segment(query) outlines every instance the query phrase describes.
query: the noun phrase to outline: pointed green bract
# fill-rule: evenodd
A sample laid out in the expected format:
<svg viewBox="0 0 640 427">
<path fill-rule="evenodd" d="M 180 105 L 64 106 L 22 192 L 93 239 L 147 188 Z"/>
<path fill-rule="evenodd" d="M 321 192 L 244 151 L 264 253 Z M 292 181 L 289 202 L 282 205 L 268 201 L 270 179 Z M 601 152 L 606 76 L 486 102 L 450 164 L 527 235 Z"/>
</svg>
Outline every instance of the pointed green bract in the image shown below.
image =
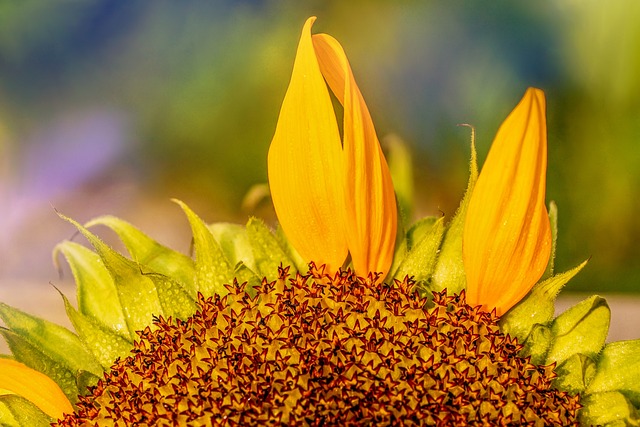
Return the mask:
<svg viewBox="0 0 640 427">
<path fill-rule="evenodd" d="M 425 229 L 420 233 L 423 237 L 408 250 L 407 253 L 393 277 L 400 280 L 406 276 L 413 276 L 418 285 L 424 289 L 428 288 L 433 290 L 428 283 L 434 269 L 438 251 L 444 231 L 443 218 L 439 218 L 427 229 Z"/>
<path fill-rule="evenodd" d="M 522 354 L 530 356 L 532 363 L 537 365 L 544 364 L 550 346 L 553 338 L 551 330 L 548 326 L 536 324 L 532 329 L 525 342 L 524 340 Z"/>
<path fill-rule="evenodd" d="M 130 334 L 127 326 L 116 287 L 112 278 L 99 255 L 87 248 L 77 243 L 69 241 L 63 241 L 54 248 L 54 259 L 57 259 L 57 254 L 62 253 L 67 261 L 73 273 L 77 290 L 78 310 L 83 314 L 89 316 L 102 323 L 107 327 L 121 334 Z"/>
<path fill-rule="evenodd" d="M 587 390 L 588 393 L 592 393 L 612 391 L 618 391 L 624 394 L 636 407 L 640 407 L 640 340 L 632 340 L 609 343 L 605 346 L 597 362 L 595 375 Z"/>
<path fill-rule="evenodd" d="M 582 408 L 579 413 L 579 418 L 581 425 L 586 426 L 625 427 L 632 426 L 640 426 L 640 416 L 635 408 L 623 394 L 619 392 L 614 391 L 587 395 L 581 399 Z"/>
<path fill-rule="evenodd" d="M 155 273 L 151 273 L 146 275 L 154 283 L 164 315 L 184 320 L 195 313 L 196 307 L 195 301 L 179 283 L 164 275 Z"/>
<path fill-rule="evenodd" d="M 43 350 L 26 339 L 12 331 L 4 328 L 0 328 L 0 333 L 4 338 L 8 345 L 15 360 L 22 363 L 31 368 L 41 372 L 48 376 L 57 384 L 72 403 L 77 402 L 78 390 L 75 380 L 76 371 L 67 365 L 64 360 L 58 359 L 55 355 L 51 356 Z"/>
<path fill-rule="evenodd" d="M 517 338 L 522 342 L 527 338 L 532 329 L 535 324 L 545 325 L 553 320 L 555 309 L 555 301 L 558 294 L 563 287 L 586 265 L 587 260 L 578 266 L 566 272 L 551 277 L 546 280 L 535 285 L 526 297 L 517 304 L 504 315 L 500 318 L 500 327 L 503 332 Z"/>
<path fill-rule="evenodd" d="M 96 359 L 104 369 L 109 368 L 117 358 L 124 357 L 129 353 L 133 346 L 133 340 L 129 337 L 125 337 L 102 325 L 95 320 L 78 312 L 72 307 L 67 298 L 63 296 L 65 306 L 67 314 L 77 332 Z"/>
<path fill-rule="evenodd" d="M 84 225 L 88 228 L 98 225 L 103 225 L 112 229 L 119 237 L 125 245 L 133 260 L 150 268 L 159 273 L 170 277 L 181 284 L 194 298 L 196 294 L 195 279 L 195 267 L 192 259 L 159 243 L 129 223 L 114 216 L 101 216 Z"/>
<path fill-rule="evenodd" d="M 198 290 L 207 296 L 216 294 L 225 295 L 227 291 L 224 285 L 232 283 L 233 277 L 233 270 L 224 254 L 222 249 L 206 225 L 187 205 L 180 201 L 174 199 L 175 202 L 183 209 L 190 223 L 193 235 L 195 252 L 196 280 Z"/>
<path fill-rule="evenodd" d="M 233 223 L 214 223 L 207 225 L 209 230 L 222 250 L 230 265 L 234 266 L 240 263 L 255 271 L 256 269 L 254 254 L 248 235 L 247 230 L 244 226 Z"/>
<path fill-rule="evenodd" d="M 32 403 L 20 396 L 12 394 L 0 395 L 0 425 L 8 427 L 49 427 L 54 420 L 47 415 Z"/>
<path fill-rule="evenodd" d="M 290 274 L 295 275 L 296 271 L 293 261 L 288 257 L 269 228 L 265 225 L 263 221 L 253 217 L 249 219 L 246 228 L 247 234 L 254 254 L 256 269 L 256 273 L 261 277 L 266 277 L 268 281 L 273 281 L 277 279 L 278 275 L 278 267 L 283 264 L 284 267 L 291 266 Z"/>
<path fill-rule="evenodd" d="M 555 371 L 558 376 L 554 381 L 554 386 L 561 390 L 567 391 L 572 394 L 583 393 L 595 375 L 596 366 L 594 361 L 589 357 L 582 354 L 574 354 L 566 360 L 556 367 Z"/>
<path fill-rule="evenodd" d="M 472 126 L 471 143 L 470 176 L 465 194 L 457 211 L 448 226 L 444 236 L 438 259 L 433 276 L 433 282 L 432 286 L 434 290 L 441 290 L 446 288 L 449 293 L 457 293 L 466 288 L 466 275 L 462 258 L 462 237 L 467 209 L 472 192 L 478 177 L 477 155 L 475 145 L 475 131 Z"/>
<path fill-rule="evenodd" d="M 73 372 L 80 370 L 85 370 L 99 374 L 102 370 L 100 366 L 78 337 L 66 328 L 40 318 L 28 314 L 0 302 L 0 316 L 7 326 L 13 333 L 22 337 L 53 359 Z"/>
<path fill-rule="evenodd" d="M 610 320 L 610 310 L 605 300 L 597 296 L 593 296 L 575 305 L 556 318 L 550 327 L 553 335 L 553 342 L 547 355 L 546 363 L 560 363 L 575 354 L 583 354 L 595 359 L 603 347 L 607 336 Z"/>
<path fill-rule="evenodd" d="M 274 234 L 277 241 L 279 242 L 280 246 L 287 255 L 288 258 L 293 262 L 293 266 L 300 272 L 306 272 L 308 269 L 308 265 L 305 261 L 291 244 L 280 225 L 278 225 Z"/>
<path fill-rule="evenodd" d="M 60 215 L 64 219 L 72 223 L 89 241 L 103 261 L 104 265 L 110 274 L 114 282 L 131 339 L 136 339 L 135 331 L 143 329 L 152 323 L 153 316 L 163 314 L 154 283 L 142 271 L 143 267 L 119 254 L 74 220 Z"/>
</svg>

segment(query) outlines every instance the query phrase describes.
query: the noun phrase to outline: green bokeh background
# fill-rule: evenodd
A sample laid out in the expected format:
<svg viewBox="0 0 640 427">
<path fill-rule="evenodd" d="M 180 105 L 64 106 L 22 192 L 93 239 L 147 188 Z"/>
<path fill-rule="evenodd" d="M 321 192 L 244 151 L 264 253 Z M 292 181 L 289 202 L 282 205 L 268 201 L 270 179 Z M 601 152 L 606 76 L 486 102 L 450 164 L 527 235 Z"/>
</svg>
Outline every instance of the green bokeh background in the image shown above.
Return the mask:
<svg viewBox="0 0 640 427">
<path fill-rule="evenodd" d="M 453 214 L 464 190 L 467 176 L 469 130 L 455 125 L 468 122 L 476 127 L 479 156 L 483 160 L 498 126 L 529 86 L 544 88 L 548 103 L 549 152 L 548 199 L 556 201 L 561 215 L 557 267 L 564 270 L 591 256 L 590 265 L 567 289 L 608 292 L 640 290 L 638 196 L 640 189 L 640 3 L 634 0 L 514 2 L 432 1 L 162 1 L 0 0 L 0 175 L 6 194 L 30 192 L 54 205 L 70 193 L 102 188 L 105 182 L 124 179 L 139 190 L 139 197 L 155 200 L 179 196 L 208 220 L 246 220 L 247 212 L 240 209 L 244 195 L 254 185 L 266 181 L 266 154 L 289 78 L 302 22 L 310 15 L 319 16 L 314 31 L 330 33 L 343 43 L 382 140 L 393 134 L 406 142 L 414 153 L 417 214 Z M 106 118 L 106 124 L 76 140 L 56 141 L 55 151 L 72 153 L 54 161 L 45 147 L 51 123 L 88 114 Z M 74 174 L 74 170 L 94 161 L 100 168 Z M 274 220 L 268 206 L 260 206 L 256 213 Z M 34 170 L 40 175 L 38 187 L 27 185 Z M 117 136 L 104 139 L 112 122 Z M 65 212 L 79 218 L 81 212 Z"/>
</svg>

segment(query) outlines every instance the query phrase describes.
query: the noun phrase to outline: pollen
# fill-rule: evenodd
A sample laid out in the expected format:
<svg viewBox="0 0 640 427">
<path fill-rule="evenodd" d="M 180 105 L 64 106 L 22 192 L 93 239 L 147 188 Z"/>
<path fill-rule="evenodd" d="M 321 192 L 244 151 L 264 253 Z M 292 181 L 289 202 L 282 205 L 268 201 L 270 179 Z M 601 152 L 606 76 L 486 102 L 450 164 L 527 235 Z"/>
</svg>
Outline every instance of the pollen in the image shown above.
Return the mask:
<svg viewBox="0 0 640 427">
<path fill-rule="evenodd" d="M 580 398 L 552 388 L 553 366 L 537 366 L 518 354 L 522 347 L 516 340 L 500 332 L 495 315 L 465 304 L 465 295 L 447 295 L 446 290 L 429 298 L 419 295 L 410 277 L 387 285 L 375 275 L 360 277 L 346 269 L 330 275 L 311 264 L 308 274 L 289 277 L 288 269 L 280 268 L 278 281 L 265 281 L 255 290 L 234 282 L 226 296 L 199 297 L 197 313 L 185 320 L 157 318 L 152 326 L 141 331 L 130 356 L 117 361 L 99 382 L 80 398 L 75 411 L 54 426 L 127 426 L 131 425 L 198 426 L 412 426 L 493 425 L 576 426 Z"/>
</svg>

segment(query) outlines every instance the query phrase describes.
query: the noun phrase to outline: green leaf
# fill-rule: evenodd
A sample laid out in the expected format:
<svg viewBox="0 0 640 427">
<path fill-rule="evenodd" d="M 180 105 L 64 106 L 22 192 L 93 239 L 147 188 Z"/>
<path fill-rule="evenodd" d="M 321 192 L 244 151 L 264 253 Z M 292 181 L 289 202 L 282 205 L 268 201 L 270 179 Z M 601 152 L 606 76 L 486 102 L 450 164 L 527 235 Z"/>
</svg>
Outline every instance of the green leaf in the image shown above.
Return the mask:
<svg viewBox="0 0 640 427">
<path fill-rule="evenodd" d="M 180 201 L 173 199 L 182 208 L 190 223 L 193 235 L 196 260 L 195 262 L 196 270 L 196 281 L 198 290 L 206 296 L 210 296 L 215 294 L 224 295 L 228 292 L 223 285 L 232 283 L 233 277 L 233 270 L 224 254 L 222 249 L 206 225 L 187 205 Z"/>
<path fill-rule="evenodd" d="M 278 279 L 278 269 L 281 264 L 285 267 L 290 266 L 290 274 L 294 275 L 297 271 L 292 260 L 290 260 L 269 228 L 265 225 L 263 221 L 256 218 L 250 218 L 247 224 L 246 229 L 247 233 L 255 258 L 256 271 L 260 277 L 265 277 L 270 281 Z"/>
<path fill-rule="evenodd" d="M 640 426 L 640 417 L 637 411 L 621 392 L 612 391 L 612 392 L 597 393 L 588 395 L 582 397 L 580 403 L 584 406 L 579 412 L 579 417 L 580 425 L 589 426 L 602 426 L 613 427 Z"/>
<path fill-rule="evenodd" d="M 78 337 L 68 329 L 24 312 L 0 302 L 0 316 L 10 330 L 26 340 L 57 362 L 73 372 L 84 370 L 96 373 L 102 373 L 100 366 Z"/>
<path fill-rule="evenodd" d="M 16 361 L 20 362 L 31 368 L 41 372 L 49 377 L 58 384 L 69 400 L 73 403 L 77 402 L 78 390 L 75 380 L 77 370 L 73 370 L 63 362 L 59 361 L 55 355 L 51 357 L 25 338 L 8 329 L 0 328 L 0 333 L 4 338 L 8 345 Z"/>
<path fill-rule="evenodd" d="M 592 393 L 612 391 L 618 391 L 625 395 L 636 407 L 640 407 L 640 340 L 630 340 L 610 343 L 606 345 L 597 361 L 595 376 L 587 389 L 587 393 Z"/>
<path fill-rule="evenodd" d="M 20 396 L 14 394 L 0 395 L 0 422 L 2 426 L 39 427 L 49 427 L 51 423 L 55 421 L 28 400 Z"/>
<path fill-rule="evenodd" d="M 57 260 L 57 254 L 62 253 L 68 262 L 74 276 L 77 290 L 78 310 L 85 315 L 93 317 L 109 328 L 123 334 L 129 334 L 116 287 L 112 278 L 99 255 L 87 248 L 77 243 L 69 241 L 64 241 L 56 246 L 54 250 L 54 260 Z"/>
<path fill-rule="evenodd" d="M 477 156 L 475 145 L 475 129 L 471 126 L 471 148 L 470 175 L 465 194 L 457 211 L 448 226 L 442 242 L 438 259 L 432 279 L 432 288 L 435 290 L 441 290 L 446 288 L 450 294 L 459 293 L 466 288 L 466 276 L 462 256 L 462 238 L 468 205 L 476 182 L 478 177 Z"/>
<path fill-rule="evenodd" d="M 564 285 L 576 275 L 587 264 L 585 260 L 582 264 L 566 272 L 554 276 L 546 280 L 535 285 L 526 297 L 504 315 L 500 320 L 500 326 L 502 331 L 516 338 L 520 341 L 524 341 L 535 324 L 545 325 L 552 321 L 555 310 L 555 301 L 558 294 Z"/>
<path fill-rule="evenodd" d="M 555 202 L 551 201 L 549 207 L 549 216 L 552 238 L 551 252 L 547 267 L 540 280 L 544 280 L 552 276 L 554 271 L 554 265 L 556 253 L 557 240 L 558 226 L 558 213 L 557 206 Z"/>
<path fill-rule="evenodd" d="M 112 229 L 119 237 L 125 245 L 134 261 L 146 265 L 155 271 L 171 278 L 179 283 L 195 298 L 196 294 L 195 279 L 195 267 L 192 259 L 157 242 L 129 223 L 114 216 L 102 216 L 92 220 L 84 226 L 88 228 L 98 225 L 103 225 Z"/>
<path fill-rule="evenodd" d="M 531 363 L 538 365 L 543 364 L 552 341 L 552 334 L 549 327 L 542 325 L 536 324 L 523 344 L 523 349 L 520 354 L 523 356 L 531 356 Z"/>
<path fill-rule="evenodd" d="M 405 257 L 394 276 L 394 278 L 401 280 L 406 276 L 413 276 L 420 287 L 433 289 L 427 285 L 430 279 L 434 269 L 441 240 L 444 232 L 443 225 L 443 218 L 439 218 L 433 224 L 427 232 L 419 232 L 423 237 L 409 249 Z"/>
<path fill-rule="evenodd" d="M 109 368 L 118 357 L 122 358 L 127 356 L 133 347 L 133 343 L 132 339 L 120 335 L 91 318 L 80 313 L 70 304 L 67 298 L 63 296 L 66 312 L 74 327 L 96 359 L 104 369 Z"/>
<path fill-rule="evenodd" d="M 547 355 L 546 363 L 560 363 L 572 356 L 579 353 L 595 359 L 605 343 L 610 321 L 610 310 L 605 300 L 597 296 L 593 296 L 570 308 L 555 319 L 551 326 L 551 330 L 553 337 L 553 342 Z"/>
<path fill-rule="evenodd" d="M 112 249 L 84 227 L 72 219 L 59 214 L 64 219 L 73 224 L 93 246 L 109 272 L 115 284 L 129 333 L 132 339 L 137 338 L 135 331 L 141 330 L 151 324 L 154 315 L 162 315 L 163 313 L 153 281 L 144 274 L 152 271 L 142 271 L 145 267 L 126 258 Z"/>
<path fill-rule="evenodd" d="M 573 395 L 584 392 L 587 386 L 594 377 L 596 370 L 596 364 L 591 358 L 582 354 L 575 354 L 556 367 L 555 371 L 558 376 L 553 381 L 554 387 L 560 390 L 566 391 Z"/>
</svg>

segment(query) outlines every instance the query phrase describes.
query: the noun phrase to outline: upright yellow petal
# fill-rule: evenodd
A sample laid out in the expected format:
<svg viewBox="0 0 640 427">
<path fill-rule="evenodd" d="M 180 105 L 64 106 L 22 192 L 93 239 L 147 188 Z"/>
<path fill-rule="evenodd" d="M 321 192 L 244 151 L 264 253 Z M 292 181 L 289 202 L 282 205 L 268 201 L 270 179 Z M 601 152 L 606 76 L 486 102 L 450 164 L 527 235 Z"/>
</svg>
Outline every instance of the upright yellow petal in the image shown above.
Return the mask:
<svg viewBox="0 0 640 427">
<path fill-rule="evenodd" d="M 370 272 L 381 272 L 385 277 L 391 265 L 393 257 L 397 227 L 397 210 L 394 190 L 389 169 L 383 154 L 366 104 L 356 83 L 345 53 L 338 41 L 326 34 L 313 35 L 313 42 L 322 73 L 334 94 L 344 107 L 344 132 L 343 139 L 345 186 L 344 194 L 345 212 L 345 228 L 349 250 L 355 270 L 364 276 Z"/>
<path fill-rule="evenodd" d="M 347 242 L 343 225 L 343 189 L 344 177 L 340 134 L 330 96 L 316 57 L 311 38 L 311 29 L 315 16 L 305 22 L 298 48 L 291 80 L 281 109 L 275 133 L 269 150 L 268 161 L 269 182 L 273 201 L 280 224 L 292 244 L 304 259 L 321 264 L 327 264 L 330 270 L 335 270 L 342 265 L 347 255 Z"/>
<path fill-rule="evenodd" d="M 71 413 L 74 411 L 72 406 L 66 396 L 55 382 L 51 378 L 16 361 L 8 359 L 0 359 L 0 390 L 7 390 L 25 398 L 30 401 L 45 413 L 54 419 L 58 419 L 62 418 L 64 413 Z"/>
<path fill-rule="evenodd" d="M 520 102 L 502 124 L 496 136 L 472 194 L 467 213 L 463 237 L 463 257 L 467 280 L 467 299 L 470 304 L 481 305 L 488 310 L 496 309 L 498 315 L 502 315 L 526 295 L 543 274 L 549 259 L 551 248 L 551 232 L 545 201 L 547 153 L 547 143 L 544 93 L 540 89 L 529 88 Z"/>
</svg>

